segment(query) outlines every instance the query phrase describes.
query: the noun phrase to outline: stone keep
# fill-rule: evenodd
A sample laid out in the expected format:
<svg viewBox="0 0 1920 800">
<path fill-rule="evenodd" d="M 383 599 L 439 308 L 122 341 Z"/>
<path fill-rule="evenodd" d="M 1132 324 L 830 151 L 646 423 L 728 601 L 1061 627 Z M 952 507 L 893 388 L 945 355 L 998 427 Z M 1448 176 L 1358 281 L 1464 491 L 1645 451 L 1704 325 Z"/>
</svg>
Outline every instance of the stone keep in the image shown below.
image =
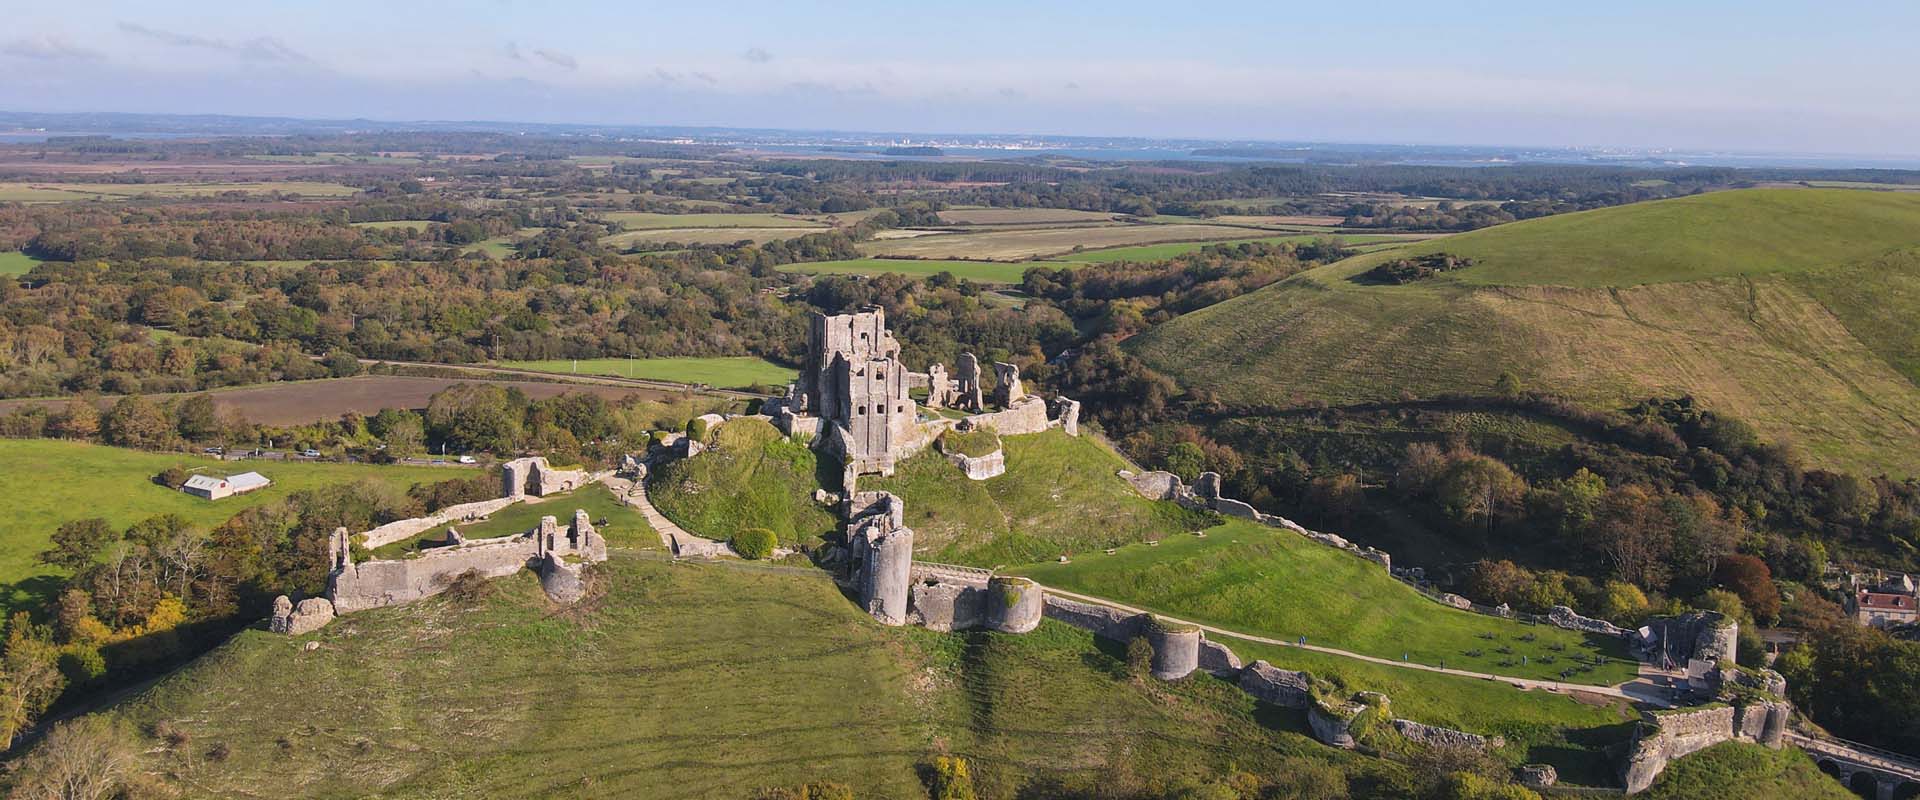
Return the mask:
<svg viewBox="0 0 1920 800">
<path fill-rule="evenodd" d="M 853 314 L 834 315 L 814 314 L 810 320 L 807 355 L 799 376 L 789 393 L 793 413 L 820 417 L 833 427 L 829 439 L 837 443 L 845 462 L 859 473 L 891 472 L 897 452 L 911 440 L 918 407 L 908 395 L 909 373 L 899 359 L 900 346 L 886 327 L 884 309 L 869 306 Z"/>
</svg>

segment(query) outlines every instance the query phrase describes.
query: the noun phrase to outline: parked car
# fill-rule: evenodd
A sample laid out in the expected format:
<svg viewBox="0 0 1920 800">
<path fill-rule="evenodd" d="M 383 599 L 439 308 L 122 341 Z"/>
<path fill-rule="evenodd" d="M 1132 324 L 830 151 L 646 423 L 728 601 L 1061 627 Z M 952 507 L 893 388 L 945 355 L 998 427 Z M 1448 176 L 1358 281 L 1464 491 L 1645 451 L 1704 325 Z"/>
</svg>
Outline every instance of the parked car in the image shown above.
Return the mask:
<svg viewBox="0 0 1920 800">
<path fill-rule="evenodd" d="M 213 455 L 224 455 L 224 448 L 216 446 L 203 449 L 203 453 Z"/>
<path fill-rule="evenodd" d="M 307 449 L 301 452 L 302 457 L 309 458 L 318 458 L 322 455 L 320 451 L 313 449 Z"/>
<path fill-rule="evenodd" d="M 471 465 L 477 463 L 477 459 L 475 457 L 468 455 L 463 455 L 458 457 L 458 463 Z"/>
</svg>

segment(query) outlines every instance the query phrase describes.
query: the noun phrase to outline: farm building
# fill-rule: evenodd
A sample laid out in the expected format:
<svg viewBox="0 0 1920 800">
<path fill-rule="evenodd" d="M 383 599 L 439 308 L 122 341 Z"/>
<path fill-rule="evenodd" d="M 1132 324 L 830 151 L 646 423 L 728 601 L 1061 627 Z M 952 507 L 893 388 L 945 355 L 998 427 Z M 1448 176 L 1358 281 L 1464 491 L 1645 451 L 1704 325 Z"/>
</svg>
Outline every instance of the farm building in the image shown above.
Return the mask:
<svg viewBox="0 0 1920 800">
<path fill-rule="evenodd" d="M 210 500 L 217 500 L 228 496 L 246 493 L 272 485 L 270 480 L 256 472 L 248 472 L 225 477 L 206 475 L 196 475 L 190 478 L 182 485 L 181 490 L 187 493 Z"/>
</svg>

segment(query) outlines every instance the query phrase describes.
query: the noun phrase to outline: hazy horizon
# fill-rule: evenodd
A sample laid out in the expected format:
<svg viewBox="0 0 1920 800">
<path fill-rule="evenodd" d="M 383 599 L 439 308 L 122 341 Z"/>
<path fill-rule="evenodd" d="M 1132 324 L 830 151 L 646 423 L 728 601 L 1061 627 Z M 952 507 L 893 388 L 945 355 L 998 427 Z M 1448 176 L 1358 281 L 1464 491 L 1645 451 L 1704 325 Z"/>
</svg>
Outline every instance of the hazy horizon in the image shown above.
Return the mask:
<svg viewBox="0 0 1920 800">
<path fill-rule="evenodd" d="M 557 8 L 502 1 L 471 8 L 448 3 L 383 4 L 353 0 L 318 8 L 106 1 L 82 17 L 56 5 L 16 9 L 0 43 L 0 108 L 37 111 L 214 114 L 330 119 L 489 121 L 564 124 L 1486 146 L 1620 148 L 1898 156 L 1920 155 L 1920 90 L 1901 78 L 1920 64 L 1900 39 L 1920 26 L 1920 8 L 1701 3 L 1680 10 L 1645 2 L 1614 4 L 1604 16 L 1574 8 L 1481 9 L 1387 2 L 1360 13 L 1317 5 L 1283 8 L 1232 0 L 1186 15 L 1141 2 L 1031 7 L 997 0 L 938 10 L 861 2 L 822 9 L 756 2 L 710 8 L 582 2 Z"/>
</svg>

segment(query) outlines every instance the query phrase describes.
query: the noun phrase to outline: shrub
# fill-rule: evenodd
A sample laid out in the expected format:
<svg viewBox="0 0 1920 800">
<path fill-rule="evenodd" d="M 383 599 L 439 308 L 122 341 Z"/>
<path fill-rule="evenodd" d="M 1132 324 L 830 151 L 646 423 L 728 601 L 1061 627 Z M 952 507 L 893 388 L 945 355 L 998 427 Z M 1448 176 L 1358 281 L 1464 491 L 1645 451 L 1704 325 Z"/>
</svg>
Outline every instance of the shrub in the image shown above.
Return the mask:
<svg viewBox="0 0 1920 800">
<path fill-rule="evenodd" d="M 934 760 L 928 775 L 929 793 L 931 800 L 974 800 L 977 796 L 971 775 L 970 763 L 964 758 L 957 756 L 940 756 Z"/>
<path fill-rule="evenodd" d="M 778 538 L 774 531 L 766 528 L 749 528 L 738 532 L 730 539 L 730 544 L 738 555 L 748 560 L 758 560 L 771 556 L 778 543 Z"/>
<path fill-rule="evenodd" d="M 1133 673 L 1144 674 L 1149 671 L 1154 653 L 1153 647 L 1145 636 L 1136 636 L 1128 640 L 1125 653 L 1128 667 Z"/>
<path fill-rule="evenodd" d="M 157 484 L 172 489 L 178 489 L 187 481 L 190 476 L 189 472 L 183 467 L 177 465 L 168 468 L 155 476 L 154 480 Z"/>
<path fill-rule="evenodd" d="M 455 577 L 450 581 L 444 594 L 451 600 L 459 604 L 471 606 L 489 597 L 493 592 L 493 584 L 477 570 L 471 568 Z"/>
<path fill-rule="evenodd" d="M 692 419 L 687 423 L 686 434 L 697 442 L 707 442 L 710 431 L 709 423 L 704 419 L 697 417 Z"/>
</svg>

